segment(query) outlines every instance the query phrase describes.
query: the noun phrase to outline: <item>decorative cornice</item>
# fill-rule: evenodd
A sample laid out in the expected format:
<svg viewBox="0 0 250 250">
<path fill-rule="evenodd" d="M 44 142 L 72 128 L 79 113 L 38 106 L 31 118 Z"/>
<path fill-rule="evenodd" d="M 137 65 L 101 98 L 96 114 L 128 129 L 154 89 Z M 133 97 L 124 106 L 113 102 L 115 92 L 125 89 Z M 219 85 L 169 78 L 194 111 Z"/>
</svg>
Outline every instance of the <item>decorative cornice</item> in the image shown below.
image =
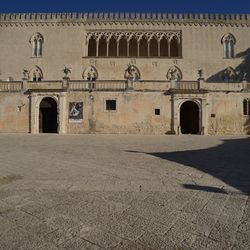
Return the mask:
<svg viewBox="0 0 250 250">
<path fill-rule="evenodd" d="M 0 14 L 0 24 L 17 24 L 24 23 L 47 24 L 49 23 L 74 24 L 84 23 L 85 24 L 113 22 L 124 23 L 122 22 L 137 23 L 175 23 L 180 24 L 184 23 L 191 24 L 204 24 L 227 25 L 245 25 L 250 26 L 250 14 L 218 14 L 192 13 L 188 14 L 176 13 L 12 13 L 10 14 Z"/>
</svg>

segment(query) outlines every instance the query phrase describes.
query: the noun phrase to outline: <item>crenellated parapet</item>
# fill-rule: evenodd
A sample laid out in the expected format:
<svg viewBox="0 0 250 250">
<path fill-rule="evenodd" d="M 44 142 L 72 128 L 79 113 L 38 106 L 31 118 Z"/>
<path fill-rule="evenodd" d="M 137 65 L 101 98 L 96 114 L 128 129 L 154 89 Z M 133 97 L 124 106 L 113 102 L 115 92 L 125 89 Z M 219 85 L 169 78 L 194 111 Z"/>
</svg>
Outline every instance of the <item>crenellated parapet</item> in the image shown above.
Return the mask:
<svg viewBox="0 0 250 250">
<path fill-rule="evenodd" d="M 89 24 L 99 22 L 133 22 L 174 23 L 180 24 L 184 23 L 191 24 L 197 23 L 195 24 L 236 25 L 250 25 L 250 14 L 224 14 L 190 13 L 191 14 L 185 13 L 14 13 L 10 14 L 0 14 L 0 24 L 3 23 L 44 23 L 80 23 Z"/>
</svg>

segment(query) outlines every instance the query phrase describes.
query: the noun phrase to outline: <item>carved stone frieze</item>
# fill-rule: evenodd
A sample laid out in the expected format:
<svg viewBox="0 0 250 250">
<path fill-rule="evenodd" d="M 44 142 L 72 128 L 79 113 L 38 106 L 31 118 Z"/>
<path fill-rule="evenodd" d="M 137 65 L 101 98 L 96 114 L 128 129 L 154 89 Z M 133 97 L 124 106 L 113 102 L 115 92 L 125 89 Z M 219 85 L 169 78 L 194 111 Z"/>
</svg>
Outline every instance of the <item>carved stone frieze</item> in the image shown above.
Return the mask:
<svg viewBox="0 0 250 250">
<path fill-rule="evenodd" d="M 135 37 L 138 41 L 145 37 L 148 41 L 149 41 L 154 38 L 155 38 L 159 41 L 164 38 L 165 38 L 170 41 L 173 37 L 177 38 L 180 43 L 181 39 L 181 31 L 173 31 L 175 30 L 167 31 L 117 31 L 99 31 L 95 30 L 93 31 L 88 31 L 87 34 L 87 40 L 88 42 L 90 38 L 95 38 L 93 39 L 100 40 L 101 38 L 105 38 L 108 42 L 111 38 L 115 38 L 118 42 L 121 38 L 125 38 L 128 41 Z"/>
</svg>

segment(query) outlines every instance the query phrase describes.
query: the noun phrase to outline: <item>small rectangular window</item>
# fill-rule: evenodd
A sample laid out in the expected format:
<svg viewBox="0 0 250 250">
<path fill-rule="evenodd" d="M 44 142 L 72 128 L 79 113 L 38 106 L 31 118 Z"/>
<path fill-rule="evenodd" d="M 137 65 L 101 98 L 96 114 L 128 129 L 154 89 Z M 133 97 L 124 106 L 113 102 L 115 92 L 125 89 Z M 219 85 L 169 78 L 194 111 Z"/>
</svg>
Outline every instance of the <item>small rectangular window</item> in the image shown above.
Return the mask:
<svg viewBox="0 0 250 250">
<path fill-rule="evenodd" d="M 244 100 L 243 103 L 243 114 L 246 115 L 250 115 L 250 100 Z"/>
<path fill-rule="evenodd" d="M 160 115 L 160 109 L 155 109 L 155 115 Z"/>
<path fill-rule="evenodd" d="M 106 100 L 106 111 L 116 111 L 116 100 Z"/>
</svg>

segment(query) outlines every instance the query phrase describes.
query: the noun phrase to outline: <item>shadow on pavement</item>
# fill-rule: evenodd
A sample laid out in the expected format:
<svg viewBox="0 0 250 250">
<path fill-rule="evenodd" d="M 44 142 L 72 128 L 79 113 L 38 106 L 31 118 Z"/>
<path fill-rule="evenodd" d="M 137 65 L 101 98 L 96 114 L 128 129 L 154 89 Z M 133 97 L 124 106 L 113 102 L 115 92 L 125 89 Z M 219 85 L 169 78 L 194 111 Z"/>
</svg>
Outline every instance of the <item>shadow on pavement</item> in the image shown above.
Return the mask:
<svg viewBox="0 0 250 250">
<path fill-rule="evenodd" d="M 212 148 L 203 149 L 172 152 L 152 152 L 128 151 L 126 152 L 139 153 L 143 153 L 151 155 L 159 158 L 178 163 L 194 168 L 210 175 L 218 179 L 248 195 L 250 194 L 250 138 L 244 138 L 242 139 L 229 139 L 223 140 L 222 144 Z M 223 189 L 216 188 L 214 187 L 184 184 L 183 185 L 184 188 L 201 190 L 209 192 L 226 193 Z"/>
</svg>

